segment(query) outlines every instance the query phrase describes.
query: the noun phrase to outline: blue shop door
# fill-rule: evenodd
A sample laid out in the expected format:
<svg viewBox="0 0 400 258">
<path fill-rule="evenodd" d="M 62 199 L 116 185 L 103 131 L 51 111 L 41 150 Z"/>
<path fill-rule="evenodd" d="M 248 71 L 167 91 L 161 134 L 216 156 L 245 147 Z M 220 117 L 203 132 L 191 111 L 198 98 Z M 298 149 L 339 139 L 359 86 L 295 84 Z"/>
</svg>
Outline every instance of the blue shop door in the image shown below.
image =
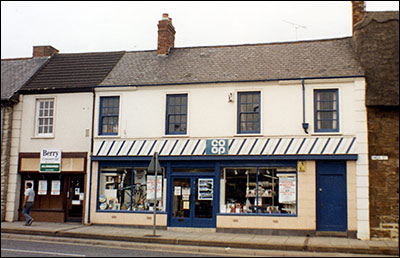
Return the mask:
<svg viewBox="0 0 400 258">
<path fill-rule="evenodd" d="M 316 182 L 316 197 L 317 205 L 316 209 L 317 223 L 317 231 L 336 231 L 343 232 L 347 231 L 347 210 L 346 163 L 345 161 L 316 161 L 316 168 L 317 175 Z"/>
<path fill-rule="evenodd" d="M 211 177 L 172 177 L 172 192 L 171 210 L 170 217 L 171 215 L 170 226 L 175 227 L 215 227 L 214 197 L 215 193 L 214 189 L 215 185 L 215 178 Z"/>
</svg>

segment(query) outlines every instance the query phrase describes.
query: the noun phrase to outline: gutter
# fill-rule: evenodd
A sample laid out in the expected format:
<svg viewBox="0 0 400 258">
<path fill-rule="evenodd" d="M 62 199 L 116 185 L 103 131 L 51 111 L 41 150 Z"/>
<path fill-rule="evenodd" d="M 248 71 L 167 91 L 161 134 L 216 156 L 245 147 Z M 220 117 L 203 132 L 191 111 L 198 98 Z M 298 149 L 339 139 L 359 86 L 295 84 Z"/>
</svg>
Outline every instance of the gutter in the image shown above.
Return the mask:
<svg viewBox="0 0 400 258">
<path fill-rule="evenodd" d="M 206 84 L 229 83 L 235 83 L 258 82 L 262 82 L 279 81 L 302 80 L 306 80 L 329 79 L 334 79 L 357 78 L 365 78 L 365 75 L 351 75 L 347 76 L 343 76 L 323 77 L 305 77 L 297 78 L 299 77 L 289 78 L 272 79 L 252 80 L 240 80 L 234 81 L 236 80 L 224 81 L 216 81 L 194 82 L 184 82 L 162 83 L 156 83 L 152 84 L 150 83 L 146 84 L 114 85 L 104 85 L 94 86 L 94 88 L 120 87 L 135 87 L 156 86 L 185 85 Z"/>
</svg>

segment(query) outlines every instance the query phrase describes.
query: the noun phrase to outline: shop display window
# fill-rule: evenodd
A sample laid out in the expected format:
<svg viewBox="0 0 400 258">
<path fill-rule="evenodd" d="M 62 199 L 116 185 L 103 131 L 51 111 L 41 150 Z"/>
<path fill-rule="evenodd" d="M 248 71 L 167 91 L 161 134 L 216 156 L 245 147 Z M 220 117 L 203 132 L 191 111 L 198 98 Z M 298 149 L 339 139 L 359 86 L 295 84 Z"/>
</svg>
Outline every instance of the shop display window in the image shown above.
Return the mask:
<svg viewBox="0 0 400 258">
<path fill-rule="evenodd" d="M 154 197 L 155 177 L 154 172 L 149 172 L 144 168 L 118 167 L 119 168 L 104 167 L 101 169 L 99 189 L 98 209 L 102 210 L 147 211 L 152 211 L 154 206 Z M 157 210 L 165 210 L 163 198 L 164 182 L 164 175 L 158 173 L 157 178 Z"/>
<path fill-rule="evenodd" d="M 287 168 L 227 168 L 223 169 L 223 180 L 225 184 L 225 201 L 221 208 L 221 213 L 235 213 L 248 214 L 252 213 L 261 214 L 296 214 L 297 197 L 296 176 L 296 167 L 289 167 Z"/>
</svg>

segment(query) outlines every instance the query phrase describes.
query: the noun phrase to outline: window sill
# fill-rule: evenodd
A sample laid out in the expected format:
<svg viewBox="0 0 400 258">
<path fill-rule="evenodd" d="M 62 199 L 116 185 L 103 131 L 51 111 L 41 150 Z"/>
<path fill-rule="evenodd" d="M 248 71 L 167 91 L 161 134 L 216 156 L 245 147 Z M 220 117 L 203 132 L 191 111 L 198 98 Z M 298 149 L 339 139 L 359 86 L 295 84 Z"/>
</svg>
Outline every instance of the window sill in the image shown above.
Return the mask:
<svg viewBox="0 0 400 258">
<path fill-rule="evenodd" d="M 187 138 L 191 137 L 187 134 L 173 134 L 169 135 L 163 135 L 163 138 Z"/>
<path fill-rule="evenodd" d="M 344 134 L 340 132 L 314 132 L 309 135 L 314 136 L 341 136 Z"/>
<path fill-rule="evenodd" d="M 51 135 L 47 136 L 32 136 L 31 139 L 55 139 L 55 136 L 54 135 Z"/>
<path fill-rule="evenodd" d="M 235 134 L 234 137 L 261 137 L 265 136 L 261 133 L 244 133 L 240 134 Z"/>
<path fill-rule="evenodd" d="M 112 138 L 118 139 L 122 137 L 119 135 L 98 135 L 94 137 L 96 138 L 94 139 L 114 139 Z"/>
</svg>

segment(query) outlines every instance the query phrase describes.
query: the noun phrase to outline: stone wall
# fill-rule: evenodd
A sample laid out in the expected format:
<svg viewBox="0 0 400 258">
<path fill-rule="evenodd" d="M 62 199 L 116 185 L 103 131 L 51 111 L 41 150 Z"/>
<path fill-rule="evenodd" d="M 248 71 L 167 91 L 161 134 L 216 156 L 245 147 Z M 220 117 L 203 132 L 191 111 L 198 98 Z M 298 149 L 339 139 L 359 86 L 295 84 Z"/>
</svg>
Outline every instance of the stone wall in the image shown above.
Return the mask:
<svg viewBox="0 0 400 258">
<path fill-rule="evenodd" d="M 367 107 L 368 114 L 369 148 L 370 158 L 369 167 L 370 173 L 369 177 L 370 187 L 370 230 L 371 238 L 398 238 L 399 208 L 399 108 Z M 388 160 L 372 160 L 371 156 L 388 156 Z"/>
<path fill-rule="evenodd" d="M 2 132 L 1 141 L 2 139 L 1 146 L 1 221 L 4 221 L 5 215 L 5 210 L 7 198 L 7 192 L 8 178 L 10 159 L 11 139 L 12 117 L 12 106 L 4 105 L 4 107 L 2 103 L 1 110 Z"/>
</svg>

